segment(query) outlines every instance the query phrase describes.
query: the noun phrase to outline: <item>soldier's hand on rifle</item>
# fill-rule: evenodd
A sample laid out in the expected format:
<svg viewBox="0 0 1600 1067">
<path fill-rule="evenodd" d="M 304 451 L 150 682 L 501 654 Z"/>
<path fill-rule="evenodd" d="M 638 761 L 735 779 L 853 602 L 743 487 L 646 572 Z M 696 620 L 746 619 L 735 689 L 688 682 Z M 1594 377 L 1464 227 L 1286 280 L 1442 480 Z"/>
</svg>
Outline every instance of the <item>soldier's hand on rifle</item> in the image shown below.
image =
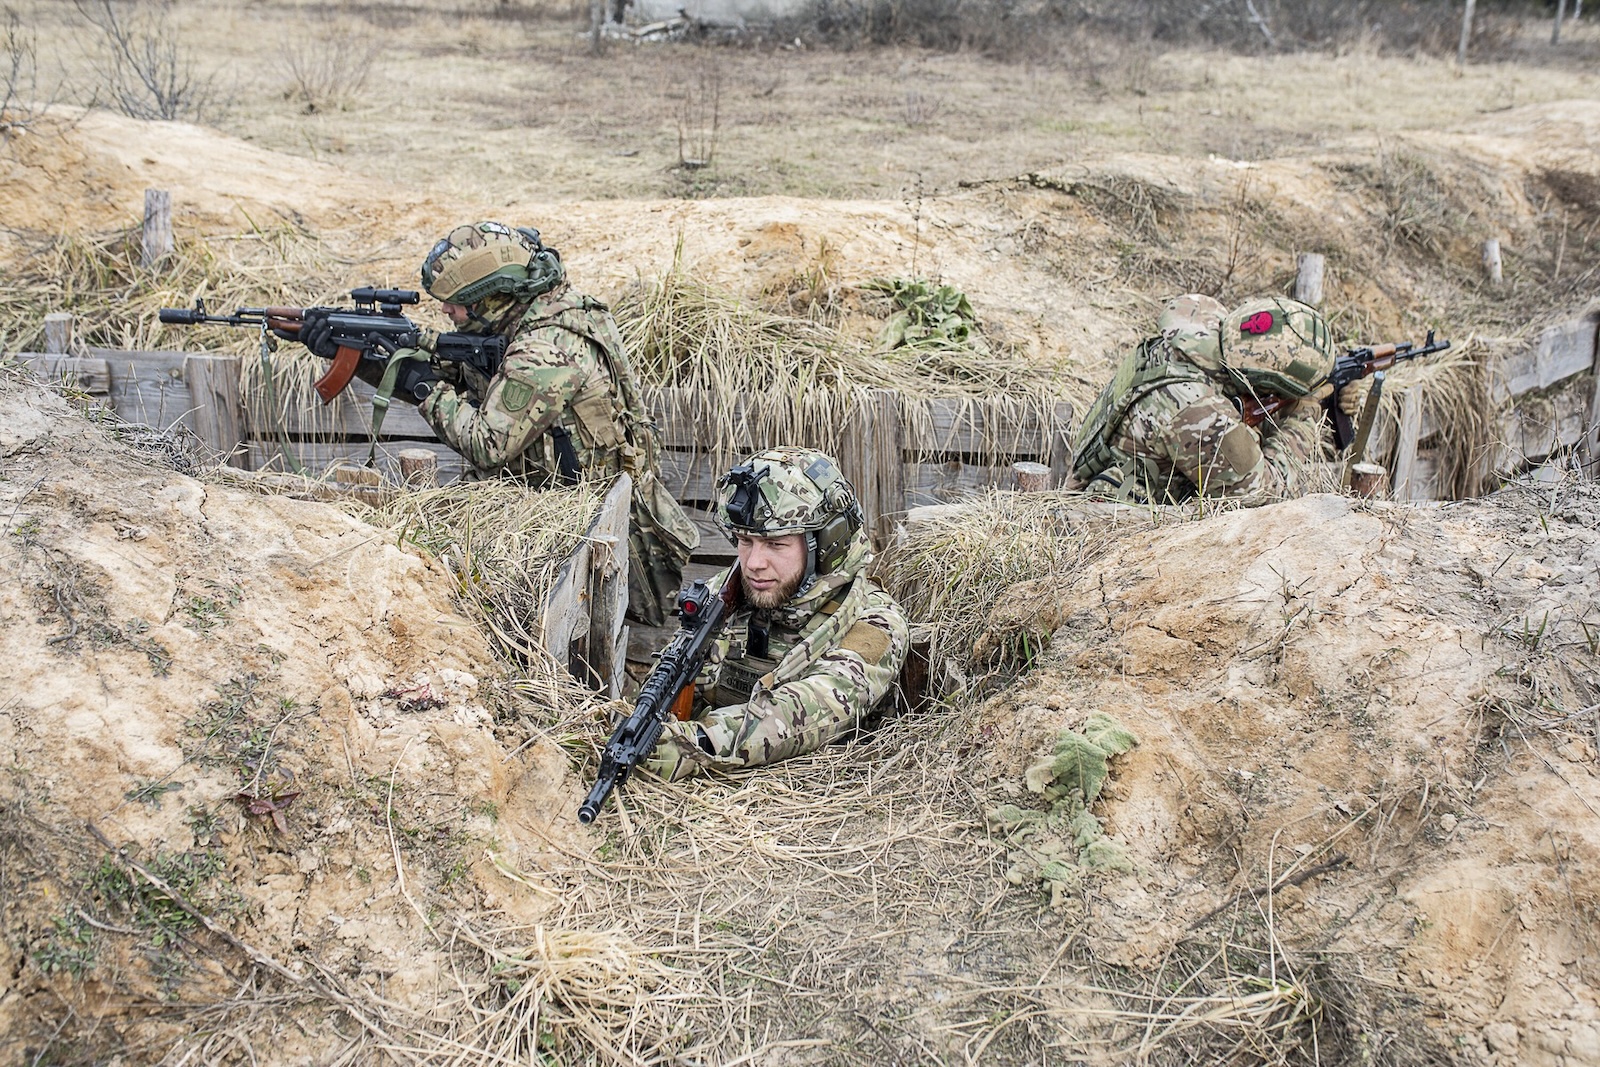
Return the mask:
<svg viewBox="0 0 1600 1067">
<path fill-rule="evenodd" d="M 1324 400 L 1333 394 L 1333 387 L 1329 382 L 1324 384 L 1296 401 L 1282 412 L 1282 419 L 1316 419 L 1321 417 L 1321 407 Z"/>
<path fill-rule="evenodd" d="M 298 340 L 312 353 L 323 358 L 332 359 L 337 356 L 338 347 L 334 339 L 328 310 L 319 308 L 307 308 L 303 314 Z"/>
<path fill-rule="evenodd" d="M 1372 386 L 1372 378 L 1362 378 L 1354 381 L 1340 390 L 1338 394 L 1338 407 L 1347 415 L 1353 419 L 1358 417 L 1365 404 L 1368 395 Z"/>
</svg>

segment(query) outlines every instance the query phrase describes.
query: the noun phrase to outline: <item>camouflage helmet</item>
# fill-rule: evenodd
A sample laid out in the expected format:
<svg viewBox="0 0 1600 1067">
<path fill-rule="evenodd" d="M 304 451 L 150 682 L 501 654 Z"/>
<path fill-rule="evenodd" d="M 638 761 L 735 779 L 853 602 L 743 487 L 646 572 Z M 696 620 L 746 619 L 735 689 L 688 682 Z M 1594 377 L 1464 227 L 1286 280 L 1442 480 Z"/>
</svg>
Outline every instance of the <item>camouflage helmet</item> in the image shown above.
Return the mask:
<svg viewBox="0 0 1600 1067">
<path fill-rule="evenodd" d="M 1202 369 L 1216 372 L 1222 369 L 1219 335 L 1220 326 L 1227 313 L 1226 307 L 1213 297 L 1201 294 L 1185 294 L 1171 299 L 1165 304 L 1158 319 L 1159 336 Z"/>
<path fill-rule="evenodd" d="M 1261 297 L 1246 302 L 1230 312 L 1221 324 L 1221 356 L 1225 369 L 1249 390 L 1291 398 L 1304 396 L 1327 379 L 1335 360 L 1329 329 L 1322 315 L 1314 307 L 1282 297 Z"/>
<path fill-rule="evenodd" d="M 831 457 L 819 451 L 796 447 L 775 447 L 759 452 L 718 479 L 717 522 L 733 542 L 737 534 L 770 537 L 804 533 L 810 546 L 806 579 L 833 571 L 843 562 L 864 520 L 854 489 Z"/>
<path fill-rule="evenodd" d="M 563 274 L 558 252 L 543 245 L 538 231 L 529 227 L 509 227 L 499 222 L 487 221 L 456 227 L 433 247 L 420 267 L 423 289 L 440 301 L 469 307 L 498 292 L 530 297 L 551 289 L 562 280 Z"/>
</svg>

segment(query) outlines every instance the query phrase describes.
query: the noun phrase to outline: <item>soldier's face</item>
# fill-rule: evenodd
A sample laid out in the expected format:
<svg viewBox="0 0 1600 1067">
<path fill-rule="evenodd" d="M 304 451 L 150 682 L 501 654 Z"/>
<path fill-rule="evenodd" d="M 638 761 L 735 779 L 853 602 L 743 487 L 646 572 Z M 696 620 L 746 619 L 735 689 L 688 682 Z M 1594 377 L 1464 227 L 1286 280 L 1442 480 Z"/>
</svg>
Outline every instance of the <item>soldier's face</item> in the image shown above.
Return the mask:
<svg viewBox="0 0 1600 1067">
<path fill-rule="evenodd" d="M 460 326 L 466 325 L 469 319 L 469 311 L 467 307 L 449 302 L 442 302 L 442 311 L 450 318 L 455 325 Z"/>
<path fill-rule="evenodd" d="M 754 607 L 768 609 L 779 607 L 793 595 L 804 577 L 807 552 L 807 543 L 804 534 L 790 534 L 773 537 L 761 537 L 737 534 L 736 543 L 746 601 Z"/>
</svg>

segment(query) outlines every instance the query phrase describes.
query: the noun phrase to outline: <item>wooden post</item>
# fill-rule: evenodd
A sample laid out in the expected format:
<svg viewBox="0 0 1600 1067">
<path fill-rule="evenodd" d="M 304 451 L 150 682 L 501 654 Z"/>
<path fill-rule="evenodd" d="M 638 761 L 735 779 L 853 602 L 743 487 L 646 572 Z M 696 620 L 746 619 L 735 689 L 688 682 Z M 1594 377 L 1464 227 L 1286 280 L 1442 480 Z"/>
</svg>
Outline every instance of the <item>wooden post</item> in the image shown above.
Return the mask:
<svg viewBox="0 0 1600 1067">
<path fill-rule="evenodd" d="M 67 355 L 71 353 L 74 337 L 74 315 L 66 312 L 47 313 L 44 318 L 44 354 Z"/>
<path fill-rule="evenodd" d="M 1461 31 L 1458 48 L 1457 63 L 1459 68 L 1465 66 L 1471 38 L 1476 0 L 1465 0 Z"/>
<path fill-rule="evenodd" d="M 222 457 L 227 465 L 241 469 L 250 469 L 250 458 L 244 430 L 245 416 L 240 387 L 240 358 L 228 355 L 192 355 L 185 358 L 183 376 L 188 385 L 193 406 L 192 421 L 196 433 L 207 446 Z"/>
<path fill-rule="evenodd" d="M 605 0 L 590 0 L 590 16 L 591 20 L 590 35 L 590 51 L 592 55 L 600 55 L 602 48 L 602 26 L 605 16 Z"/>
<path fill-rule="evenodd" d="M 402 449 L 397 456 L 403 484 L 409 489 L 417 490 L 437 487 L 439 483 L 438 474 L 438 455 L 429 449 Z"/>
<path fill-rule="evenodd" d="M 145 193 L 141 251 L 141 266 L 148 268 L 152 267 L 173 250 L 173 241 L 170 191 L 146 188 Z"/>
<path fill-rule="evenodd" d="M 906 508 L 905 493 L 904 441 L 898 392 L 894 390 L 876 390 L 870 395 L 873 411 L 867 455 L 863 459 L 875 467 L 877 519 L 875 529 L 879 544 L 886 544 L 893 535 L 893 521 Z"/>
<path fill-rule="evenodd" d="M 1592 471 L 1600 461 L 1600 324 L 1597 324 L 1592 350 L 1595 355 L 1590 369 L 1593 377 L 1593 389 L 1587 413 L 1586 431 L 1582 442 L 1586 468 Z"/>
<path fill-rule="evenodd" d="M 1324 292 L 1325 258 L 1322 254 L 1302 253 L 1297 256 L 1297 272 L 1294 289 L 1294 300 L 1319 308 L 1323 302 Z"/>
<path fill-rule="evenodd" d="M 1553 46 L 1559 44 L 1562 25 L 1565 13 L 1566 0 L 1556 0 L 1556 7 L 1551 42 Z"/>
<path fill-rule="evenodd" d="M 587 636 L 582 642 L 582 659 L 592 685 L 611 699 L 619 698 L 626 671 L 628 631 L 624 623 L 629 583 L 629 548 L 631 479 L 624 473 L 609 490 L 585 537 L 589 547 L 589 626 Z"/>
<path fill-rule="evenodd" d="M 1050 486 L 1051 468 L 1043 463 L 1021 461 L 1013 464 L 1013 469 L 1016 490 L 1023 492 L 1035 492 L 1047 490 Z"/>
<path fill-rule="evenodd" d="M 1499 240 L 1495 238 L 1491 238 L 1483 242 L 1482 251 L 1482 262 L 1488 280 L 1491 286 L 1497 287 L 1501 285 L 1503 281 L 1501 253 Z"/>
<path fill-rule="evenodd" d="M 1353 493 L 1365 499 L 1380 495 L 1386 486 L 1388 472 L 1379 464 L 1362 462 L 1351 465 L 1349 486 Z"/>
<path fill-rule="evenodd" d="M 1053 485 L 1066 485 L 1071 470 L 1073 437 L 1073 409 L 1068 401 L 1057 401 L 1053 407 L 1053 423 L 1060 431 L 1053 433 L 1048 448 L 1047 461 L 1051 468 Z"/>
<path fill-rule="evenodd" d="M 1394 495 L 1397 500 L 1415 500 L 1426 499 L 1424 487 L 1420 483 L 1420 471 L 1418 465 L 1418 450 L 1422 416 L 1422 396 L 1420 388 L 1412 387 L 1403 394 L 1394 476 Z"/>
</svg>

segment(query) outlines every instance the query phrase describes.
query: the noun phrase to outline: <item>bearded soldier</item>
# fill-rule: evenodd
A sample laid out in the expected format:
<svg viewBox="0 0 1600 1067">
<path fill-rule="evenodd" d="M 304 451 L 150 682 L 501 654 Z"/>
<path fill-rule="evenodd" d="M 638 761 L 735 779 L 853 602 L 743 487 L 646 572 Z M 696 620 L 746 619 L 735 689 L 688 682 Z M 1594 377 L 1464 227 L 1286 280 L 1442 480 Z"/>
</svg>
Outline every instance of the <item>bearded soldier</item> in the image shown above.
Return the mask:
<svg viewBox="0 0 1600 1067">
<path fill-rule="evenodd" d="M 1186 295 L 1168 302 L 1159 319 L 1159 336 L 1147 340 L 1124 359 L 1114 377 L 1087 412 L 1076 438 L 1069 486 L 1135 503 L 1174 503 L 1195 497 L 1226 498 L 1251 506 L 1304 493 L 1306 464 L 1322 457 L 1321 401 L 1332 389 L 1325 384 L 1334 360 L 1328 327 L 1318 311 L 1297 301 L 1272 297 L 1250 300 L 1229 313 L 1218 301 L 1203 295 Z M 1253 428 L 1242 421 L 1239 400 L 1268 395 L 1298 400 Z"/>
<path fill-rule="evenodd" d="M 627 473 L 632 479 L 628 616 L 647 625 L 661 625 L 680 585 L 683 566 L 698 543 L 696 530 L 658 478 L 658 443 L 617 328 L 605 304 L 575 291 L 567 282 L 558 251 L 543 245 L 536 230 L 486 221 L 457 227 L 435 245 L 421 265 L 422 286 L 439 301 L 459 331 L 501 335 L 506 342 L 503 359 L 492 377 L 461 363 L 434 361 L 442 380 L 420 403 L 419 412 L 440 437 L 470 463 L 477 478 L 515 477 L 541 487 Z"/>
<path fill-rule="evenodd" d="M 739 606 L 728 618 L 696 684 L 694 706 L 689 720 L 670 722 L 649 766 L 669 781 L 706 770 L 727 770 L 770 763 L 809 752 L 854 730 L 891 689 L 908 651 L 909 627 L 902 609 L 864 573 L 871 554 L 855 492 L 831 458 L 814 450 L 784 447 L 763 450 L 719 480 L 718 521 L 738 550 Z"/>
</svg>

